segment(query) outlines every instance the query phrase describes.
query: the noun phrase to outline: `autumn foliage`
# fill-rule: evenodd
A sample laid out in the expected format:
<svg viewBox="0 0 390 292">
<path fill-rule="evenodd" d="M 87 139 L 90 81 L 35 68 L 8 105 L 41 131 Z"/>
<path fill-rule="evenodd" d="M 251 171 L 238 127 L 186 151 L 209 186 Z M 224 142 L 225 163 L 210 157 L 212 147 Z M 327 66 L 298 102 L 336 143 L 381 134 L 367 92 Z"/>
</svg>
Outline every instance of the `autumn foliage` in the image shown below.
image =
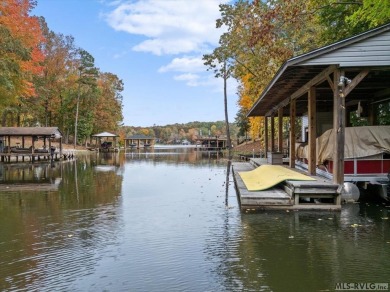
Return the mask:
<svg viewBox="0 0 390 292">
<path fill-rule="evenodd" d="M 86 142 L 92 133 L 104 131 L 116 131 L 122 119 L 122 99 L 123 83 L 115 74 L 100 72 L 95 66 L 93 56 L 84 50 L 76 46 L 73 37 L 55 33 L 50 30 L 43 17 L 30 16 L 31 12 L 37 3 L 33 0 L 2 0 L 0 5 L 0 110 L 3 126 L 59 126 L 65 136 L 65 140 L 71 139 Z"/>
<path fill-rule="evenodd" d="M 332 0 L 270 0 L 266 1 L 256 0 L 238 0 L 230 4 L 220 4 L 221 17 L 216 20 L 216 27 L 224 29 L 219 41 L 219 46 L 210 54 L 204 55 L 205 64 L 212 68 L 214 64 L 222 61 L 228 64 L 228 70 L 239 83 L 238 94 L 238 104 L 240 108 L 236 120 L 239 124 L 244 126 L 250 124 L 251 137 L 255 139 L 261 135 L 263 121 L 258 118 L 248 118 L 243 114 L 248 112 L 284 62 L 290 58 L 361 32 L 390 21 L 390 4 L 389 0 L 336 1 Z"/>
<path fill-rule="evenodd" d="M 27 97 L 35 95 L 35 88 L 32 80 L 32 76 L 41 74 L 43 69 L 41 63 L 44 59 L 44 55 L 40 49 L 40 45 L 44 40 L 37 17 L 29 16 L 29 13 L 34 6 L 34 2 L 27 0 L 7 0 L 0 3 L 0 26 L 7 29 L 13 39 L 18 41 L 23 48 L 25 48 L 25 54 L 21 55 L 9 50 L 7 56 L 10 58 L 14 58 L 15 65 L 19 70 L 19 75 L 13 80 L 14 94 Z"/>
</svg>

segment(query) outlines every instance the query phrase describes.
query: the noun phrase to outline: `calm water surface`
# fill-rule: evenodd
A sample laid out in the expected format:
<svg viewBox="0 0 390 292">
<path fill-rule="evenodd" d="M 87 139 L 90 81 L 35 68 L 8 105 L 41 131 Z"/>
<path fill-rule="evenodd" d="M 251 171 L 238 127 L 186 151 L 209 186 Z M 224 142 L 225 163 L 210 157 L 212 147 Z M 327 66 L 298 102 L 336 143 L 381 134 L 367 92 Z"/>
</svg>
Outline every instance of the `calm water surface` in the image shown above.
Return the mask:
<svg viewBox="0 0 390 292">
<path fill-rule="evenodd" d="M 75 161 L 51 165 L 0 165 L 0 182 L 6 184 L 0 194 L 0 291 L 333 291 L 337 282 L 382 283 L 390 282 L 390 203 L 379 202 L 344 205 L 342 212 L 262 212 L 240 213 L 231 175 L 226 185 L 227 164 L 224 159 L 189 149 L 163 149 L 150 154 L 143 151 L 117 154 L 80 154 Z"/>
</svg>

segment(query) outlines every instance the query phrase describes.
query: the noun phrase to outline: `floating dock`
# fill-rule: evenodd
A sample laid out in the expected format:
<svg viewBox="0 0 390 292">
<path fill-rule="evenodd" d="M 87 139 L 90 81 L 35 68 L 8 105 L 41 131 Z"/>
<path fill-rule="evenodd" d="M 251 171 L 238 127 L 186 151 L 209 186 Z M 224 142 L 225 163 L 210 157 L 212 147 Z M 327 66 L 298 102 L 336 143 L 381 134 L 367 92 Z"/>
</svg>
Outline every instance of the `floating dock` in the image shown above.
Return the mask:
<svg viewBox="0 0 390 292">
<path fill-rule="evenodd" d="M 304 209 L 309 210 L 341 210 L 341 195 L 338 190 L 339 186 L 327 180 L 316 176 L 311 176 L 316 179 L 312 181 L 301 181 L 287 180 L 271 188 L 260 191 L 248 191 L 247 187 L 238 172 L 252 171 L 260 162 L 251 160 L 251 162 L 237 162 L 233 163 L 233 176 L 241 210 L 254 209 L 259 209 L 300 210 Z M 296 169 L 292 169 L 297 172 L 304 173 Z"/>
</svg>

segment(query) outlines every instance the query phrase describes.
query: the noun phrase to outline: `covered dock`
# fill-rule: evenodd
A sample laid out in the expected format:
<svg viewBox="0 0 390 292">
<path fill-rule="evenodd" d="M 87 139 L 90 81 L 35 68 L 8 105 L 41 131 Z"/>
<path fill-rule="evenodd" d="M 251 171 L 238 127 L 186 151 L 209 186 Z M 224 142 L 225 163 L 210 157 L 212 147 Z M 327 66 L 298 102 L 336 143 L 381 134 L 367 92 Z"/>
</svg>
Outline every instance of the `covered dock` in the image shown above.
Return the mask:
<svg viewBox="0 0 390 292">
<path fill-rule="evenodd" d="M 227 143 L 227 137 L 215 136 L 209 136 L 205 137 L 199 137 L 197 140 L 196 146 L 196 150 L 203 151 L 220 151 L 224 149 L 226 149 Z"/>
<path fill-rule="evenodd" d="M 21 161 L 25 161 L 27 159 L 32 162 L 43 159 L 46 160 L 52 159 L 59 160 L 62 156 L 62 132 L 56 127 L 0 127 L 0 158 L 1 162 Z"/>
<path fill-rule="evenodd" d="M 96 134 L 92 135 L 92 138 L 94 138 L 96 147 L 92 149 L 99 151 L 100 152 L 118 152 L 119 150 L 117 139 L 119 136 L 115 134 L 107 132 L 103 132 Z"/>
<path fill-rule="evenodd" d="M 133 135 L 125 138 L 125 149 L 136 149 L 154 147 L 155 142 L 155 138 L 151 136 L 148 136 L 139 134 L 137 135 Z"/>
<path fill-rule="evenodd" d="M 334 145 L 332 164 L 332 172 L 329 177 L 331 182 L 339 187 L 340 192 L 345 181 L 345 128 L 351 125 L 351 114 L 355 113 L 359 117 L 364 117 L 370 126 L 378 125 L 378 108 L 390 101 L 390 24 L 388 24 L 355 36 L 290 59 L 282 65 L 248 113 L 248 117 L 264 117 L 264 152 L 266 156 L 283 152 L 283 145 L 288 145 L 288 167 L 298 171 L 297 143 L 307 143 L 307 156 L 305 168 L 299 165 L 308 175 L 317 176 L 321 170 L 317 160 L 316 139 L 326 131 L 332 129 Z M 281 123 L 276 123 L 276 117 L 280 122 L 285 117 L 289 117 L 287 142 L 283 140 L 283 127 Z M 306 122 L 305 133 L 299 134 L 300 129 L 295 128 L 297 117 L 305 118 Z M 278 124 L 278 130 L 274 127 Z"/>
</svg>

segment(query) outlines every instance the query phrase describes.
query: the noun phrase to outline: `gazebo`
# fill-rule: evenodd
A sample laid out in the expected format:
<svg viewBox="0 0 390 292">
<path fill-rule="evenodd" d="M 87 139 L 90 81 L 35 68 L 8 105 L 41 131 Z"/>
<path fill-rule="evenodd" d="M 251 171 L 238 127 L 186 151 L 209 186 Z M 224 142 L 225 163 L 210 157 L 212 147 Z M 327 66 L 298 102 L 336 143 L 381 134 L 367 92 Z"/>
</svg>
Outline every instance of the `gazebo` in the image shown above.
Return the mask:
<svg viewBox="0 0 390 292">
<path fill-rule="evenodd" d="M 99 151 L 104 152 L 118 152 L 119 148 L 117 144 L 117 139 L 118 135 L 112 133 L 106 132 L 96 134 L 92 135 L 92 138 L 95 138 L 97 148 L 95 148 Z"/>
</svg>

